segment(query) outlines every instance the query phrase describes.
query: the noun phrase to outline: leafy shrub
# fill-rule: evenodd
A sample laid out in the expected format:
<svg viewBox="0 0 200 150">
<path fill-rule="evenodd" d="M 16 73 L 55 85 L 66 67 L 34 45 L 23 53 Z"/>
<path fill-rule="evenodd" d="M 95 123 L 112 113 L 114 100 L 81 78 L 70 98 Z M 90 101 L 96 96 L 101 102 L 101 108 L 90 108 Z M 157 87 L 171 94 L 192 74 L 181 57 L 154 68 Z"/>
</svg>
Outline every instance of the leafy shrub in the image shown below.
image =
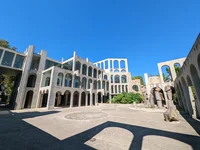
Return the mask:
<svg viewBox="0 0 200 150">
<path fill-rule="evenodd" d="M 128 104 L 132 104 L 133 102 L 140 103 L 142 100 L 143 102 L 143 96 L 141 94 L 137 93 L 132 93 L 133 92 L 129 93 L 125 93 L 119 94 L 113 97 L 112 102 L 115 103 Z"/>
</svg>

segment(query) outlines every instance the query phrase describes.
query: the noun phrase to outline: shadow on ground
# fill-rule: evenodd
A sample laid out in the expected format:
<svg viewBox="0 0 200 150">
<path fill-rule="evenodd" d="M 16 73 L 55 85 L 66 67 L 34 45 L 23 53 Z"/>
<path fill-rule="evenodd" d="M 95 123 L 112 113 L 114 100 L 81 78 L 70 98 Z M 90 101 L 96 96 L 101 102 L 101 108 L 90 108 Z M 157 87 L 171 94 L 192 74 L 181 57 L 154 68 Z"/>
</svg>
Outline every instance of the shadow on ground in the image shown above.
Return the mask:
<svg viewBox="0 0 200 150">
<path fill-rule="evenodd" d="M 109 121 L 101 124 L 95 127 L 78 134 L 74 136 L 67 138 L 63 140 L 60 140 L 41 130 L 23 121 L 23 119 L 53 114 L 58 112 L 56 111 L 51 111 L 47 112 L 36 112 L 16 113 L 12 113 L 0 115 L 0 150 L 10 150 L 14 149 L 21 150 L 35 150 L 54 149 L 54 150 L 58 149 L 65 150 L 63 149 L 76 150 L 80 149 L 83 150 L 92 150 L 95 148 L 90 147 L 84 143 L 92 138 L 106 128 L 111 127 L 116 127 L 126 129 L 134 134 L 134 138 L 130 145 L 130 149 L 138 150 L 142 150 L 142 144 L 144 136 L 153 135 L 166 137 L 180 141 L 189 145 L 195 150 L 200 150 L 200 137 L 191 135 L 172 132 L 143 127 L 133 125 L 125 124 L 114 122 Z"/>
</svg>

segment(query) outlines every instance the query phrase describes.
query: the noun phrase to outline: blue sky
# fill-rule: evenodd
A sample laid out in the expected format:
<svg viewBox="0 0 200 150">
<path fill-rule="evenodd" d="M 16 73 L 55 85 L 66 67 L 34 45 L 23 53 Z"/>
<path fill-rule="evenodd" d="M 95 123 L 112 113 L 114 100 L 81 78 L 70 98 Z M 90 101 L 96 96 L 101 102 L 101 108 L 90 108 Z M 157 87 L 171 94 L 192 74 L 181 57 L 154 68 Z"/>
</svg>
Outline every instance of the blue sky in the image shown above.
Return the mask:
<svg viewBox="0 0 200 150">
<path fill-rule="evenodd" d="M 103 59 L 112 57 L 123 58 L 128 58 L 129 70 L 133 76 L 148 73 L 154 75 L 158 74 L 157 63 L 160 62 L 187 56 L 199 32 L 200 24 L 200 0 L 165 0 L 167 1 L 158 0 L 72 0 L 11 0 L 1 1 L 0 18 L 1 18 L 0 27 L 0 38 L 8 40 L 11 45 L 15 45 L 21 53 L 31 44 L 35 46 L 37 52 L 43 49 L 48 51 L 48 57 L 61 61 L 62 56 L 66 59 L 72 56 L 74 49 L 80 57 L 84 58 L 88 57 L 90 61 L 95 62 Z"/>
</svg>

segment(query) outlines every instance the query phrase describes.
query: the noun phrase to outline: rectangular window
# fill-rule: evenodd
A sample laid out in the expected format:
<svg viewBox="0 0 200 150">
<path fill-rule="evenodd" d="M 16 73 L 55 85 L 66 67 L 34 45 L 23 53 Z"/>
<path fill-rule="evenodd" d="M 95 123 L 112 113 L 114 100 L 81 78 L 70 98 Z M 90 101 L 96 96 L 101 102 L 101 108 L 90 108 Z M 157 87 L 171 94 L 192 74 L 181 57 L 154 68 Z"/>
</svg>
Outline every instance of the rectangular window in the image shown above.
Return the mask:
<svg viewBox="0 0 200 150">
<path fill-rule="evenodd" d="M 19 55 L 17 55 L 15 60 L 14 67 L 16 68 L 20 68 L 21 69 L 23 65 L 24 59 L 24 57 Z"/>
<path fill-rule="evenodd" d="M 3 51 L 4 50 L 0 49 L 0 60 L 3 52 Z"/>
<path fill-rule="evenodd" d="M 45 69 L 47 69 L 53 66 L 61 67 L 61 64 L 48 60 L 46 60 Z"/>
<path fill-rule="evenodd" d="M 11 67 L 12 66 L 12 62 L 14 57 L 14 53 L 10 53 L 12 52 L 5 51 L 5 53 L 3 57 L 2 65 L 9 66 Z"/>
</svg>

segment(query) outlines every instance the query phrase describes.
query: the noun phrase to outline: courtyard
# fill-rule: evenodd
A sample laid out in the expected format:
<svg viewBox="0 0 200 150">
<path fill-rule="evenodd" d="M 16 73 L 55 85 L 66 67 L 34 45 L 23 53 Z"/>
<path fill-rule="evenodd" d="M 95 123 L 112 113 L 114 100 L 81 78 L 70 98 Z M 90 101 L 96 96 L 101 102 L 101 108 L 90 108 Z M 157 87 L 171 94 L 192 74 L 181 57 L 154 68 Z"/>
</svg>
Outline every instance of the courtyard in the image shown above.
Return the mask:
<svg viewBox="0 0 200 150">
<path fill-rule="evenodd" d="M 176 122 L 164 122 L 163 115 L 164 109 L 136 108 L 131 105 L 100 104 L 102 105 L 74 108 L 55 108 L 54 110 L 48 111 L 45 109 L 32 109 L 9 111 L 5 110 L 0 112 L 0 150 L 10 150 L 15 149 L 19 150 L 61 149 L 84 149 L 121 150 L 126 150 L 130 149 L 137 150 L 185 150 L 200 150 L 200 123 L 188 116 L 180 112 L 180 121 Z"/>
</svg>

